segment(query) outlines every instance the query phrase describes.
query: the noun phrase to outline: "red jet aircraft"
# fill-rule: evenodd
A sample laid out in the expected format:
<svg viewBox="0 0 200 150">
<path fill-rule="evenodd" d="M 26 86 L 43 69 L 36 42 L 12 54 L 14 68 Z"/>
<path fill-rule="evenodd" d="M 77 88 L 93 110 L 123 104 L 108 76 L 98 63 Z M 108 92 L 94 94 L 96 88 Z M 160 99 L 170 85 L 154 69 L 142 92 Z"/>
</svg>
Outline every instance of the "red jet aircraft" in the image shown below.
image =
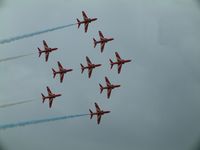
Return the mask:
<svg viewBox="0 0 200 150">
<path fill-rule="evenodd" d="M 110 111 L 104 111 L 100 109 L 97 103 L 95 103 L 96 111 L 97 112 L 91 112 L 93 111 L 89 109 L 90 113 L 90 119 L 92 119 L 93 115 L 96 115 L 97 117 L 97 124 L 99 124 L 101 120 L 101 116 L 107 113 L 110 113 Z"/>
<path fill-rule="evenodd" d="M 100 84 L 99 83 L 100 89 L 100 93 L 102 93 L 104 89 L 107 89 L 107 97 L 109 100 L 112 90 L 115 88 L 117 88 L 121 86 L 122 85 L 117 85 L 111 84 L 107 77 L 105 77 L 106 85 L 108 85 L 104 87 Z"/>
<path fill-rule="evenodd" d="M 86 59 L 88 66 L 85 66 L 85 67 L 81 64 L 80 63 L 81 67 L 81 73 L 83 73 L 84 69 L 88 69 L 88 76 L 90 79 L 93 69 L 102 65 L 100 64 L 95 64 L 91 63 L 91 62 L 88 56 L 86 56 Z"/>
<path fill-rule="evenodd" d="M 85 12 L 83 11 L 82 10 L 83 19 L 85 20 L 81 21 L 78 19 L 77 18 L 78 25 L 78 29 L 82 23 L 83 25 L 84 23 L 85 31 L 86 32 L 87 32 L 89 24 L 90 23 L 97 20 L 97 18 L 88 18 Z"/>
<path fill-rule="evenodd" d="M 118 75 L 121 71 L 122 65 L 126 63 L 131 62 L 131 60 L 129 60 L 121 59 L 120 55 L 116 52 L 115 51 L 116 59 L 118 61 L 114 62 L 110 59 L 109 58 L 111 67 L 112 70 L 113 65 L 118 65 Z"/>
<path fill-rule="evenodd" d="M 53 74 L 53 78 L 55 78 L 56 74 L 60 74 L 60 83 L 62 83 L 64 78 L 64 75 L 65 73 L 73 71 L 73 69 L 67 69 L 63 68 L 63 67 L 59 61 L 57 62 L 59 69 L 59 71 L 55 71 L 52 67 Z"/>
<path fill-rule="evenodd" d="M 114 40 L 114 38 L 105 38 L 102 33 L 103 32 L 99 31 L 99 35 L 100 39 L 99 41 L 96 41 L 94 37 L 93 39 L 94 43 L 94 47 L 95 49 L 96 45 L 100 43 L 101 45 L 101 52 L 103 52 L 105 46 L 105 42 L 106 43 L 110 41 Z"/>
<path fill-rule="evenodd" d="M 48 99 L 49 99 L 49 108 L 51 108 L 54 98 L 61 96 L 61 94 L 56 94 L 52 93 L 49 87 L 47 85 L 47 88 L 48 96 L 44 96 L 41 92 L 42 98 L 43 102 L 42 100 L 43 104 L 45 100 Z"/>
<path fill-rule="evenodd" d="M 52 48 L 48 47 L 48 46 L 45 40 L 43 40 L 44 50 L 42 50 L 39 48 L 38 47 L 39 54 L 39 58 L 43 52 L 44 54 L 45 52 L 45 57 L 46 63 L 48 61 L 49 53 L 58 49 L 59 48 Z"/>
</svg>

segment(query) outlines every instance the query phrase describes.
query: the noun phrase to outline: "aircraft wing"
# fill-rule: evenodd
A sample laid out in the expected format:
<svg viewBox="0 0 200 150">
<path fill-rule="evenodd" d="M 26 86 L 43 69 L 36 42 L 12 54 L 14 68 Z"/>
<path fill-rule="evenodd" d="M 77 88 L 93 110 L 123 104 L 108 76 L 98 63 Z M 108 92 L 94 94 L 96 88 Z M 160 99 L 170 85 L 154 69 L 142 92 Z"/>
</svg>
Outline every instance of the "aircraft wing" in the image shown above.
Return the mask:
<svg viewBox="0 0 200 150">
<path fill-rule="evenodd" d="M 45 58 L 46 62 L 48 61 L 49 53 L 50 52 L 46 52 L 45 54 Z"/>
<path fill-rule="evenodd" d="M 60 70 L 64 68 L 63 67 L 59 61 L 57 62 L 58 64 L 58 66 Z"/>
<path fill-rule="evenodd" d="M 111 85 L 111 84 L 108 78 L 106 76 L 105 79 L 107 86 Z"/>
<path fill-rule="evenodd" d="M 84 22 L 85 32 L 87 32 L 89 24 L 87 21 L 85 24 Z"/>
<path fill-rule="evenodd" d="M 60 76 L 60 81 L 62 84 L 64 77 L 64 73 L 61 73 Z"/>
<path fill-rule="evenodd" d="M 49 108 L 53 107 L 52 106 L 53 100 L 52 98 L 50 99 L 49 100 Z"/>
<path fill-rule="evenodd" d="M 122 64 L 120 64 L 122 63 L 118 64 L 118 74 L 121 72 Z"/>
<path fill-rule="evenodd" d="M 86 60 L 88 64 L 92 64 L 88 56 L 86 56 Z"/>
<path fill-rule="evenodd" d="M 45 49 L 49 47 L 48 46 L 45 40 L 43 40 L 43 44 Z"/>
<path fill-rule="evenodd" d="M 95 103 L 96 111 L 97 112 L 101 111 L 100 110 L 100 109 L 97 103 Z"/>
<path fill-rule="evenodd" d="M 88 18 L 85 12 L 83 10 L 82 13 L 84 20 L 88 19 Z"/>
<path fill-rule="evenodd" d="M 99 35 L 100 39 L 104 38 L 104 37 L 101 31 L 99 31 Z"/>
<path fill-rule="evenodd" d="M 112 89 L 107 89 L 107 97 L 109 100 L 111 93 Z"/>
<path fill-rule="evenodd" d="M 47 91 L 49 95 L 52 95 L 52 93 L 49 87 L 47 85 Z"/>
<path fill-rule="evenodd" d="M 101 52 L 103 52 L 105 46 L 105 42 L 102 42 L 101 45 Z"/>
<path fill-rule="evenodd" d="M 88 68 L 88 76 L 90 79 L 92 72 L 93 69 L 92 68 Z"/>
<path fill-rule="evenodd" d="M 97 124 L 100 124 L 101 119 L 101 115 L 97 115 Z"/>
<path fill-rule="evenodd" d="M 115 53 L 117 60 L 118 61 L 122 60 L 121 59 L 120 55 L 116 52 Z"/>
</svg>

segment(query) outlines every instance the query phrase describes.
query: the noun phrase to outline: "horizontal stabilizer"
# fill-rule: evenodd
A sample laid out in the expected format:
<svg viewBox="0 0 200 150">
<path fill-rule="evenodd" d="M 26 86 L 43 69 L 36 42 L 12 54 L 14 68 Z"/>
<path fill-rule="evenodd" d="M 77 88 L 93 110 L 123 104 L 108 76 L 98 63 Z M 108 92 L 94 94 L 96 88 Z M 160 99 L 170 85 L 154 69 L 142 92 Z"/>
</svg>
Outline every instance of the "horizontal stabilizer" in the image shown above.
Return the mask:
<svg viewBox="0 0 200 150">
<path fill-rule="evenodd" d="M 113 61 L 110 59 L 109 59 L 111 67 L 110 69 L 112 69 L 114 64 L 113 65 Z"/>
<path fill-rule="evenodd" d="M 94 44 L 94 49 L 96 47 L 97 43 L 98 42 L 94 39 L 96 38 L 93 38 Z"/>
<path fill-rule="evenodd" d="M 45 97 L 41 92 L 43 102 L 42 100 L 43 104 L 45 100 Z"/>
<path fill-rule="evenodd" d="M 38 47 L 39 57 L 40 57 L 42 53 L 41 49 L 39 48 Z"/>
<path fill-rule="evenodd" d="M 84 67 L 81 63 L 80 66 L 81 64 L 81 73 L 83 73 L 85 68 Z"/>
<path fill-rule="evenodd" d="M 100 89 L 100 93 L 104 92 L 103 91 L 103 86 L 100 84 L 99 83 Z"/>
<path fill-rule="evenodd" d="M 89 108 L 90 114 L 90 119 L 92 119 L 93 115 L 92 109 L 91 111 Z"/>
<path fill-rule="evenodd" d="M 56 72 L 52 67 L 53 74 L 53 78 L 55 78 L 56 74 Z"/>
<path fill-rule="evenodd" d="M 80 27 L 81 23 L 79 19 L 77 17 L 78 29 Z"/>
</svg>

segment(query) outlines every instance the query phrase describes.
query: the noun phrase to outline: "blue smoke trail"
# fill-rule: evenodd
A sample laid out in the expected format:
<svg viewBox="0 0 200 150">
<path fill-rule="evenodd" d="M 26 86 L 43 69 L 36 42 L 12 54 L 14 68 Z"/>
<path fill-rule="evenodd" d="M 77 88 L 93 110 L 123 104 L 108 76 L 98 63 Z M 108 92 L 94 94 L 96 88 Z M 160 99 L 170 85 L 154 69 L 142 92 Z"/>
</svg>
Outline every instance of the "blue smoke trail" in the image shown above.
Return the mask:
<svg viewBox="0 0 200 150">
<path fill-rule="evenodd" d="M 3 62 L 17 59 L 28 56 L 35 54 L 36 53 L 31 53 L 29 54 L 20 55 L 16 56 L 10 57 L 0 59 L 0 63 Z"/>
<path fill-rule="evenodd" d="M 80 117 L 88 115 L 89 114 L 81 114 L 77 115 L 72 115 L 57 117 L 44 119 L 38 120 L 34 120 L 22 122 L 9 124 L 1 125 L 0 126 L 0 130 L 5 129 L 19 127 L 24 126 L 37 124 L 49 122 L 61 120 L 64 120 L 74 118 Z"/>
<path fill-rule="evenodd" d="M 74 23 L 74 24 L 65 25 L 52 28 L 43 30 L 41 31 L 31 33 L 22 35 L 20 36 L 18 36 L 7 39 L 0 40 L 0 44 L 10 43 L 11 42 L 22 39 L 30 37 L 37 35 L 43 34 L 49 32 L 50 32 L 61 29 L 76 25 L 78 23 Z"/>
</svg>

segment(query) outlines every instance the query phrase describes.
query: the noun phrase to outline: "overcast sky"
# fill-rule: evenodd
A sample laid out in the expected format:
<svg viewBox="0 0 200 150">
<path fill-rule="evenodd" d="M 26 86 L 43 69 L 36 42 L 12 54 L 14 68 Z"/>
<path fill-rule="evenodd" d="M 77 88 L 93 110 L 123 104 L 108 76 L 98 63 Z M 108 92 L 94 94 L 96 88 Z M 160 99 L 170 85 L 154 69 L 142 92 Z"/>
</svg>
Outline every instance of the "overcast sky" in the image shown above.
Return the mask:
<svg viewBox="0 0 200 150">
<path fill-rule="evenodd" d="M 119 150 L 123 149 L 148 150 L 200 150 L 200 145 L 200 58 L 200 0 L 89 0 L 0 0 L 0 40 L 53 27 L 75 23 L 77 18 L 82 19 L 81 11 L 86 11 L 89 17 L 98 17 L 97 21 L 89 25 L 88 33 L 84 33 L 83 26 L 79 29 L 75 26 L 5 44 L 0 44 L 0 59 L 35 52 L 35 55 L 29 56 L 15 60 L 0 63 L 0 104 L 36 98 L 35 102 L 0 109 L 0 124 L 14 123 L 22 121 L 68 115 L 87 113 L 89 108 L 93 110 L 95 101 L 105 110 L 111 110 L 110 114 L 103 116 L 100 125 L 96 125 L 96 119 L 90 120 L 88 116 L 67 120 L 9 129 L 0 131 L 0 150 L 37 150 L 74 149 L 86 150 L 91 149 L 102 149 Z M 66 68 L 74 68 L 73 72 L 66 75 L 64 81 L 61 85 L 58 78 L 53 79 L 51 68 L 56 68 L 58 59 Z M 117 75 L 117 67 L 110 70 L 109 59 L 115 59 L 114 52 L 118 51 L 122 58 L 133 59 L 132 63 L 123 65 L 121 74 Z M 121 84 L 121 88 L 113 90 L 110 100 L 106 100 L 106 92 L 100 95 L 98 83 L 105 85 L 104 76 L 109 78 L 112 83 Z M 105 36 L 112 37 L 116 40 L 107 44 L 103 53 L 100 53 L 100 47 L 93 48 L 93 37 L 98 38 L 98 30 L 102 31 Z M 86 64 L 85 56 L 89 56 L 93 63 L 103 63 L 103 66 L 94 70 L 90 80 L 87 76 L 87 72 L 80 74 L 80 63 Z M 62 97 L 57 98 L 50 110 L 47 103 L 42 104 L 40 93 L 46 94 L 46 86 L 50 87 L 53 92 L 62 93 Z M 50 47 L 58 47 L 59 50 L 50 54 L 48 63 L 44 62 L 44 57 L 38 58 L 37 47 L 42 47 L 42 40 L 46 40 Z"/>
</svg>

